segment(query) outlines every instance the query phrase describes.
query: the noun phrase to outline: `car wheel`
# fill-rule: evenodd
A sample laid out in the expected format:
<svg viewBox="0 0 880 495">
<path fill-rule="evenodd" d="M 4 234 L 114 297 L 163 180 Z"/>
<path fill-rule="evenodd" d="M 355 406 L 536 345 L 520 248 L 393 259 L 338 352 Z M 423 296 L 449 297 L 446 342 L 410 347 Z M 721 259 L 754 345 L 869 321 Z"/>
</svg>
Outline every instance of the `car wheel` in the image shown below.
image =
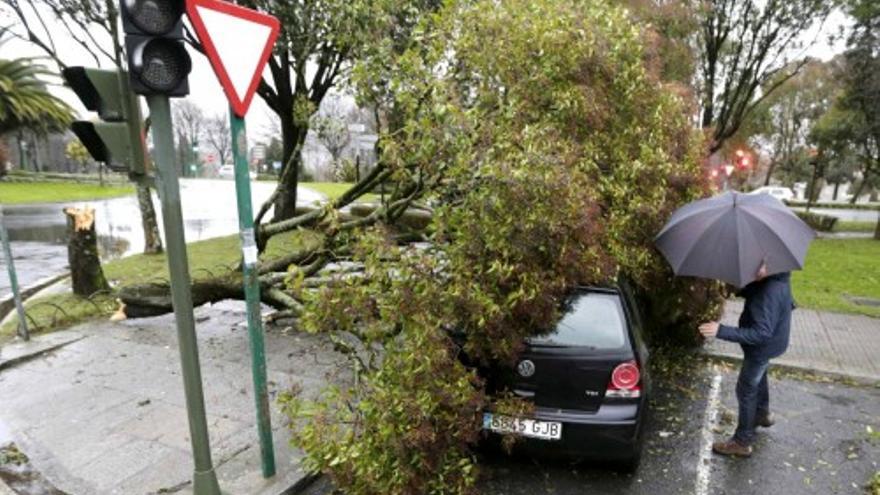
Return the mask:
<svg viewBox="0 0 880 495">
<path fill-rule="evenodd" d="M 637 471 L 641 461 L 641 449 L 637 448 L 631 457 L 620 461 L 615 465 L 616 470 L 622 473 L 628 474 L 633 473 Z"/>
<path fill-rule="evenodd" d="M 632 473 L 638 470 L 641 460 L 643 447 L 644 425 L 642 421 L 639 426 L 638 432 L 629 457 L 623 459 L 617 463 L 617 468 L 620 472 L 627 473 Z"/>
</svg>

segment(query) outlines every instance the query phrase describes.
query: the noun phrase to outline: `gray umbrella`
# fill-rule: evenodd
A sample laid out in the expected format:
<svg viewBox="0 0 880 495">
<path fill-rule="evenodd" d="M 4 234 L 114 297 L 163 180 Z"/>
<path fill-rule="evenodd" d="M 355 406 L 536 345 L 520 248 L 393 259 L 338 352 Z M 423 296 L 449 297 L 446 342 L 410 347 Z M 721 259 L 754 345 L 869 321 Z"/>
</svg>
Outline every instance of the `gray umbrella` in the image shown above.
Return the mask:
<svg viewBox="0 0 880 495">
<path fill-rule="evenodd" d="M 745 194 L 729 191 L 713 197 L 692 202 L 676 210 L 654 241 L 677 275 L 717 279 L 742 287 L 754 280 L 762 261 L 766 261 L 769 274 L 786 272 L 802 268 L 809 244 L 815 237 L 816 233 L 780 201 L 767 194 Z"/>
</svg>

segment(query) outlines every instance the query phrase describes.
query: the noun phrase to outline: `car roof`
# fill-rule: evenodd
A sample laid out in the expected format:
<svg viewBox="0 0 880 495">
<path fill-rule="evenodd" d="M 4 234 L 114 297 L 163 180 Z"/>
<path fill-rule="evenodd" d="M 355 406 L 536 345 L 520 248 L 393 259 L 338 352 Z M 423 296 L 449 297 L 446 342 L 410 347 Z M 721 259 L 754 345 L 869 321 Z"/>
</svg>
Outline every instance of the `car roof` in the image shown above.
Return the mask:
<svg viewBox="0 0 880 495">
<path fill-rule="evenodd" d="M 573 287 L 573 290 L 581 292 L 593 292 L 611 294 L 619 294 L 621 290 L 617 287 L 605 286 L 578 285 Z"/>
</svg>

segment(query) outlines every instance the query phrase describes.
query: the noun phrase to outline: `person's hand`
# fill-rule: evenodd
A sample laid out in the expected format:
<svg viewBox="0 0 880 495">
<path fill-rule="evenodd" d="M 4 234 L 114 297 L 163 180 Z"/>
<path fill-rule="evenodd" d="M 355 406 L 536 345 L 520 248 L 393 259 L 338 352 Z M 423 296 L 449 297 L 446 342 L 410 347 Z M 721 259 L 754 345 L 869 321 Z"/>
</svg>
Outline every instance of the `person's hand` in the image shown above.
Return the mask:
<svg viewBox="0 0 880 495">
<path fill-rule="evenodd" d="M 719 322 L 709 322 L 702 324 L 698 327 L 699 331 L 704 338 L 713 338 L 717 335 L 719 328 Z"/>
</svg>

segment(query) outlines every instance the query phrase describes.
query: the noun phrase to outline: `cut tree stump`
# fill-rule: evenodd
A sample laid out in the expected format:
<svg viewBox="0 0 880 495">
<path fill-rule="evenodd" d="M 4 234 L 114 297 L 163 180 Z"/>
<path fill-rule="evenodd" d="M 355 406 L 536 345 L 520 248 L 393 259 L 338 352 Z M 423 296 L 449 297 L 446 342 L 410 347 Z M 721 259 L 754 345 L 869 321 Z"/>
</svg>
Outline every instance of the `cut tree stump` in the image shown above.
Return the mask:
<svg viewBox="0 0 880 495">
<path fill-rule="evenodd" d="M 110 289 L 103 272 L 98 254 L 95 224 L 95 209 L 87 207 L 82 209 L 74 208 L 67 208 L 63 210 L 67 218 L 68 234 L 68 255 L 73 291 L 77 295 L 88 297 L 100 291 L 105 291 Z"/>
</svg>

